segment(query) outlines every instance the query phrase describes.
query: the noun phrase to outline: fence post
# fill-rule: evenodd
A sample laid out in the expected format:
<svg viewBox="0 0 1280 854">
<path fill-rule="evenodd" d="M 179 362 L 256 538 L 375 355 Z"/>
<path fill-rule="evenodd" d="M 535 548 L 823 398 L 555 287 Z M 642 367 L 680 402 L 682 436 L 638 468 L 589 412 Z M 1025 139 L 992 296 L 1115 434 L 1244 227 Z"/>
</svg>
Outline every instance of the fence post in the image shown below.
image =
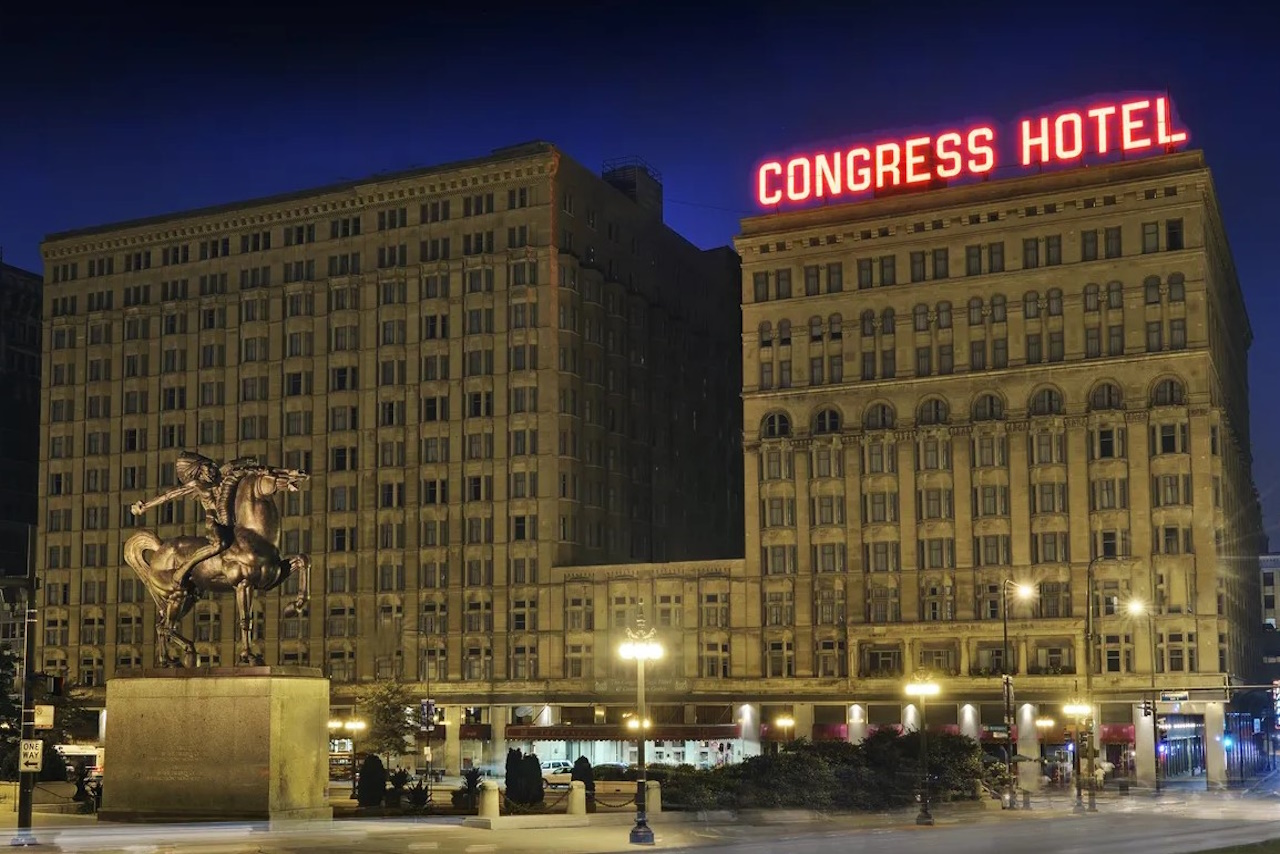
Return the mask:
<svg viewBox="0 0 1280 854">
<path fill-rule="evenodd" d="M 584 781 L 575 780 L 569 783 L 567 815 L 586 815 L 586 793 Z"/>
<path fill-rule="evenodd" d="M 661 802 L 661 787 L 659 781 L 649 780 L 646 783 L 646 810 L 648 814 L 653 815 L 661 813 L 662 809 Z"/>
<path fill-rule="evenodd" d="M 500 816 L 500 805 L 499 786 L 497 782 L 490 780 L 485 780 L 480 783 L 480 801 L 478 815 L 484 818 L 496 818 Z"/>
</svg>

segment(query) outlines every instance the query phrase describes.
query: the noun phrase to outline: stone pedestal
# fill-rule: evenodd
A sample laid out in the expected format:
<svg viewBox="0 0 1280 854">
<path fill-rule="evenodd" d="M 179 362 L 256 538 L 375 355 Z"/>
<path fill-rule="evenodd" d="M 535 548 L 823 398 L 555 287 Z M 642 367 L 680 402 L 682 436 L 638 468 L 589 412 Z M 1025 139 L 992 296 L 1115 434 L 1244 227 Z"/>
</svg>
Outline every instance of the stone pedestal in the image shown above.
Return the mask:
<svg viewBox="0 0 1280 854">
<path fill-rule="evenodd" d="M 332 818 L 328 799 L 328 750 L 329 682 L 318 669 L 301 667 L 253 667 L 135 671 L 107 681 L 103 803 L 98 818 L 110 821 L 271 820 Z"/>
</svg>

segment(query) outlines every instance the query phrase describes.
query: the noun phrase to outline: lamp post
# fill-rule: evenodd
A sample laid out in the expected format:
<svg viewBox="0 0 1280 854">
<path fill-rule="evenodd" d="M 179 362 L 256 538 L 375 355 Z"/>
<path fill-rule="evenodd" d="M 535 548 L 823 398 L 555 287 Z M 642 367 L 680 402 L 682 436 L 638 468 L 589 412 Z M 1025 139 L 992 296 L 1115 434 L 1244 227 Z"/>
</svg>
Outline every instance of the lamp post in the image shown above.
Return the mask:
<svg viewBox="0 0 1280 854">
<path fill-rule="evenodd" d="M 1154 773 L 1154 788 L 1157 793 L 1161 791 L 1160 776 L 1159 733 L 1157 707 L 1158 695 L 1156 683 L 1156 663 L 1157 649 L 1154 608 L 1148 606 L 1140 600 L 1134 599 L 1129 602 L 1128 611 L 1131 616 L 1146 616 L 1148 620 L 1148 629 L 1151 665 L 1151 706 Z"/>
<path fill-rule="evenodd" d="M 940 686 L 918 676 L 915 681 L 906 686 L 905 691 L 908 696 L 917 697 L 920 702 L 920 733 L 921 737 L 920 752 L 920 811 L 916 819 L 916 825 L 929 826 L 935 824 L 931 814 L 928 780 L 927 702 L 927 698 L 940 694 Z"/>
<path fill-rule="evenodd" d="M 24 596 L 23 608 L 24 618 L 20 737 L 23 741 L 35 740 L 35 705 L 37 606 L 37 582 L 35 558 L 36 538 L 36 526 L 29 525 L 27 531 L 26 576 L 11 576 L 0 582 L 1 587 L 22 589 Z M 33 815 L 34 794 L 37 772 L 20 771 L 19 775 L 16 834 L 12 841 L 13 846 L 34 846 L 37 842 L 31 832 Z"/>
<path fill-rule="evenodd" d="M 1013 742 L 1014 721 L 1012 676 L 1010 670 L 1009 619 L 1009 589 L 1013 588 L 1018 599 L 1026 601 L 1034 597 L 1034 589 L 1031 585 L 1015 582 L 1006 578 L 1001 584 L 1001 609 L 1003 621 L 1003 652 L 1001 664 L 1006 742 L 1006 768 L 1008 780 L 1006 795 L 1007 806 L 1011 809 L 1016 808 L 1016 786 L 1014 781 Z"/>
<path fill-rule="evenodd" d="M 1086 577 L 1086 598 L 1085 659 L 1085 700 L 1092 715 L 1094 699 L 1092 691 L 1092 681 L 1094 642 L 1094 624 L 1093 620 L 1095 591 L 1095 567 L 1099 562 L 1119 559 L 1119 555 L 1100 555 L 1090 560 L 1087 566 Z M 1088 757 L 1089 792 L 1089 812 L 1097 812 L 1095 783 L 1094 734 L 1094 726 L 1090 726 L 1087 749 Z M 1077 738 L 1077 755 L 1079 755 L 1080 744 Z"/>
<path fill-rule="evenodd" d="M 1073 771 L 1075 778 L 1076 800 L 1073 812 L 1082 813 L 1086 811 L 1083 800 L 1082 791 L 1082 764 L 1080 752 L 1080 740 L 1081 722 L 1091 714 L 1091 707 L 1087 704 L 1079 702 L 1074 702 L 1065 705 L 1063 710 L 1065 714 L 1075 719 L 1075 745 Z"/>
<path fill-rule="evenodd" d="M 653 830 L 647 825 L 646 806 L 647 787 L 645 749 L 647 714 L 645 691 L 645 661 L 660 659 L 664 649 L 656 639 L 657 630 L 648 627 L 641 609 L 634 629 L 629 628 L 626 632 L 627 641 L 622 644 L 619 650 L 620 657 L 629 660 L 635 660 L 637 665 L 637 712 L 638 772 L 636 798 L 636 822 L 630 833 L 630 843 L 635 844 L 653 845 L 655 841 Z"/>
</svg>

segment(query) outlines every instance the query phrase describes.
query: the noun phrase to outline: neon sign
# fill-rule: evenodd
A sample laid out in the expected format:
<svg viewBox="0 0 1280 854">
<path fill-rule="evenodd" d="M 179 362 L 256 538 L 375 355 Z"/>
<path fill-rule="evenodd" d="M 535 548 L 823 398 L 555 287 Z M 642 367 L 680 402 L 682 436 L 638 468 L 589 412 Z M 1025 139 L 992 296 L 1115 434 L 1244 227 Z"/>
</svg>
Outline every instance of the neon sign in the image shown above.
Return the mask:
<svg viewBox="0 0 1280 854">
<path fill-rule="evenodd" d="M 999 166 L 999 134 L 991 124 L 979 124 L 965 128 L 948 128 L 939 133 L 881 141 L 763 162 L 756 170 L 756 200 L 764 206 L 855 196 L 864 193 L 986 175 Z M 1167 148 L 1187 141 L 1187 131 L 1176 128 L 1167 96 L 1155 96 L 1068 109 L 1021 120 L 1015 128 L 1017 164 L 1024 168 L 1075 162 L 1087 157 Z"/>
</svg>

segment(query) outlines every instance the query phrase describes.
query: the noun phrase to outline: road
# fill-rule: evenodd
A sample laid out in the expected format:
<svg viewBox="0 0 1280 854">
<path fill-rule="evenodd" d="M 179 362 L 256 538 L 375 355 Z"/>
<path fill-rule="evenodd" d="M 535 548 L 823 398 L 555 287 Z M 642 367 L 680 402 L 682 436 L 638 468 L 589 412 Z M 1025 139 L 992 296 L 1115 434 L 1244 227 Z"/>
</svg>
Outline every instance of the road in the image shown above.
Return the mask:
<svg viewBox="0 0 1280 854">
<path fill-rule="evenodd" d="M 754 854 L 782 851 L 798 854 L 846 854 L 850 849 L 899 854 L 983 854 L 995 850 L 1008 854 L 1096 854 L 1115 851 L 1125 854 L 1177 854 L 1280 838 L 1280 799 L 1272 791 L 1103 800 L 1096 814 L 1072 815 L 1069 797 L 1045 803 L 1030 811 L 938 812 L 936 827 L 916 827 L 910 815 L 844 817 L 818 822 L 757 826 L 741 823 L 706 824 L 653 821 L 660 848 L 698 848 Z M 626 826 L 489 831 L 461 827 L 459 819 L 397 820 L 382 819 L 303 824 L 273 828 L 251 824 L 122 826 L 81 822 L 58 827 L 36 827 L 42 850 L 110 854 L 388 854 L 392 852 L 441 852 L 445 854 L 601 854 L 631 850 Z"/>
</svg>

